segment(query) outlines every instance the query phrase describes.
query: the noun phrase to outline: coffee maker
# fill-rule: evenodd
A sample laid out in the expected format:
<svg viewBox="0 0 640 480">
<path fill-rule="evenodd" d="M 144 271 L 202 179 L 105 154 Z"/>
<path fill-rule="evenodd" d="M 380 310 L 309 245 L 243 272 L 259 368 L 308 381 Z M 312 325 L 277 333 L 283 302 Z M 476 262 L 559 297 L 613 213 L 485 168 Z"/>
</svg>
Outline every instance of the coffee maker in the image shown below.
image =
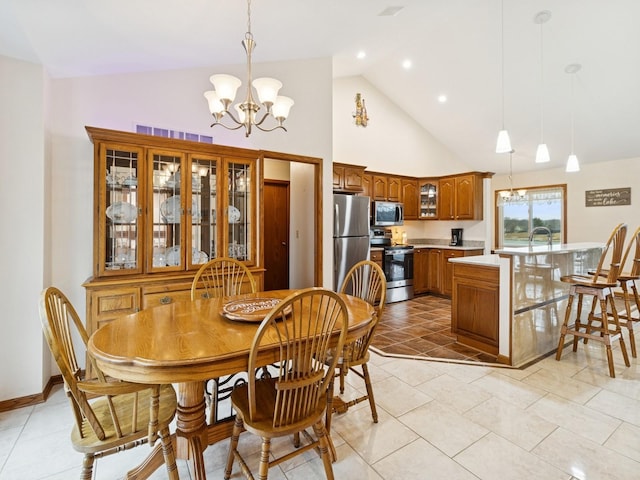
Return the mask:
<svg viewBox="0 0 640 480">
<path fill-rule="evenodd" d="M 450 246 L 462 246 L 463 241 L 462 239 L 463 233 L 463 229 L 461 228 L 455 228 L 451 229 L 451 235 Z"/>
</svg>

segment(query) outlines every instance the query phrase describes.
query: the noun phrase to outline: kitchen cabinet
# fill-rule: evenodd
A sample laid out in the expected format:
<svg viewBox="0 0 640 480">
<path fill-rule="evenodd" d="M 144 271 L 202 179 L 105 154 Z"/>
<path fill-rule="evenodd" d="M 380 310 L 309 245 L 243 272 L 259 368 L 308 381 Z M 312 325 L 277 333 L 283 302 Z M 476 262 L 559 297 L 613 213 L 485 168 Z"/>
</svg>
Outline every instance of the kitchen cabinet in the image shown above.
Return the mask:
<svg viewBox="0 0 640 480">
<path fill-rule="evenodd" d="M 333 166 L 333 189 L 335 192 L 362 193 L 364 188 L 363 185 L 363 179 L 365 167 L 353 165 L 334 163 Z"/>
<path fill-rule="evenodd" d="M 418 212 L 419 214 L 418 206 L 419 202 L 418 197 L 418 183 L 416 179 L 401 178 L 401 200 L 404 206 L 404 220 L 417 220 L 419 217 Z"/>
<path fill-rule="evenodd" d="M 94 179 L 93 276 L 85 282 L 87 301 L 87 330 L 90 334 L 105 323 L 121 315 L 154 305 L 189 299 L 191 282 L 196 270 L 211 258 L 229 256 L 244 262 L 254 273 L 257 282 L 261 287 L 263 270 L 259 265 L 257 254 L 258 187 L 262 180 L 258 173 L 258 155 L 255 151 L 96 128 L 85 127 L 94 146 Z"/>
<path fill-rule="evenodd" d="M 437 294 L 441 293 L 441 281 L 442 259 L 442 249 L 432 248 L 428 252 L 428 258 L 427 283 L 426 287 L 428 292 Z"/>
<path fill-rule="evenodd" d="M 485 175 L 478 172 L 472 172 L 472 173 L 448 177 L 439 178 L 438 209 L 438 219 L 443 220 L 482 220 L 483 216 L 483 179 Z"/>
<path fill-rule="evenodd" d="M 371 200 L 373 200 L 373 180 L 372 175 L 365 173 L 362 178 L 362 185 L 363 189 L 361 193 L 361 195 L 370 197 Z"/>
<path fill-rule="evenodd" d="M 387 179 L 387 201 L 392 202 L 402 202 L 402 186 L 400 177 L 388 176 Z"/>
<path fill-rule="evenodd" d="M 370 255 L 370 259 L 377 264 L 384 270 L 384 265 L 383 261 L 384 253 L 382 249 L 378 250 L 371 250 Z"/>
<path fill-rule="evenodd" d="M 429 289 L 428 275 L 429 275 L 429 248 L 414 248 L 414 292 L 416 294 L 428 293 Z"/>
<path fill-rule="evenodd" d="M 381 174 L 372 174 L 372 200 L 381 201 L 387 201 L 387 175 Z"/>
<path fill-rule="evenodd" d="M 450 297 L 452 293 L 453 264 L 448 261 L 450 258 L 454 258 L 461 257 L 465 256 L 465 251 L 446 249 L 442 251 L 442 274 L 441 293 L 446 296 Z"/>
<path fill-rule="evenodd" d="M 456 335 L 458 342 L 497 356 L 499 349 L 499 270 L 497 267 L 453 263 L 453 271 L 452 326 L 452 333 Z"/>
<path fill-rule="evenodd" d="M 438 199 L 439 183 L 437 179 L 422 179 L 418 181 L 419 199 L 419 218 L 427 220 L 438 220 L 438 207 L 437 209 Z"/>
</svg>

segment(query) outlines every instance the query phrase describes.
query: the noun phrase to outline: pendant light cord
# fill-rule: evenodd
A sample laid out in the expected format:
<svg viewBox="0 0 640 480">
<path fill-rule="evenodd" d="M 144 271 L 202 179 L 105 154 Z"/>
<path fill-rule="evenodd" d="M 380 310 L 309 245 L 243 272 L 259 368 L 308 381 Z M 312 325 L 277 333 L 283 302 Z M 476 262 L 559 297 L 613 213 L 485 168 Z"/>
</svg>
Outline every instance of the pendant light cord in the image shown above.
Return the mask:
<svg viewBox="0 0 640 480">
<path fill-rule="evenodd" d="M 541 130 L 541 137 L 540 144 L 544 143 L 544 83 L 544 58 L 543 27 L 544 23 L 542 21 L 540 24 L 540 107 L 541 113 L 540 117 L 541 125 L 540 132 Z"/>
<path fill-rule="evenodd" d="M 574 97 L 574 83 L 575 73 L 572 73 L 571 76 L 571 153 L 573 156 L 574 152 Z"/>
<path fill-rule="evenodd" d="M 502 123 L 502 130 L 504 130 L 504 121 L 505 117 L 504 112 L 504 0 L 501 0 L 501 101 Z"/>
</svg>

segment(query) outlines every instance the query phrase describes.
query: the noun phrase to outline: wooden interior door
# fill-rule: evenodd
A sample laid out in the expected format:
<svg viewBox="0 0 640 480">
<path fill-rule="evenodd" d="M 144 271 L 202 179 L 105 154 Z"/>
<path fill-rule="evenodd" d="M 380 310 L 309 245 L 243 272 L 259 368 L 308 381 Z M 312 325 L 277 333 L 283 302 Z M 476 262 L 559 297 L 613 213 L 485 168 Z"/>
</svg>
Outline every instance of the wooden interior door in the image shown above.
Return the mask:
<svg viewBox="0 0 640 480">
<path fill-rule="evenodd" d="M 265 180 L 263 193 L 264 201 L 264 263 L 266 271 L 264 277 L 264 291 L 289 288 L 289 225 L 290 221 L 289 212 L 289 181 Z"/>
</svg>

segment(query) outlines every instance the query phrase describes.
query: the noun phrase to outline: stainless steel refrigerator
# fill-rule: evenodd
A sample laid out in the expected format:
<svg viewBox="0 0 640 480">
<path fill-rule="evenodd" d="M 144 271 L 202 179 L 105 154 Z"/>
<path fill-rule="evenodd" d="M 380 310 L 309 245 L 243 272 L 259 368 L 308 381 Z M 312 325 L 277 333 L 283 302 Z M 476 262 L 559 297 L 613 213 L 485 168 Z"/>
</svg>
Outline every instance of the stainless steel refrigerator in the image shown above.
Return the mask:
<svg viewBox="0 0 640 480">
<path fill-rule="evenodd" d="M 369 236 L 370 214 L 370 198 L 362 196 L 334 194 L 333 198 L 334 220 L 334 230 L 333 234 L 334 246 L 334 289 L 338 289 L 341 285 L 346 274 L 353 265 L 360 261 L 370 259 L 370 240 Z"/>
</svg>

